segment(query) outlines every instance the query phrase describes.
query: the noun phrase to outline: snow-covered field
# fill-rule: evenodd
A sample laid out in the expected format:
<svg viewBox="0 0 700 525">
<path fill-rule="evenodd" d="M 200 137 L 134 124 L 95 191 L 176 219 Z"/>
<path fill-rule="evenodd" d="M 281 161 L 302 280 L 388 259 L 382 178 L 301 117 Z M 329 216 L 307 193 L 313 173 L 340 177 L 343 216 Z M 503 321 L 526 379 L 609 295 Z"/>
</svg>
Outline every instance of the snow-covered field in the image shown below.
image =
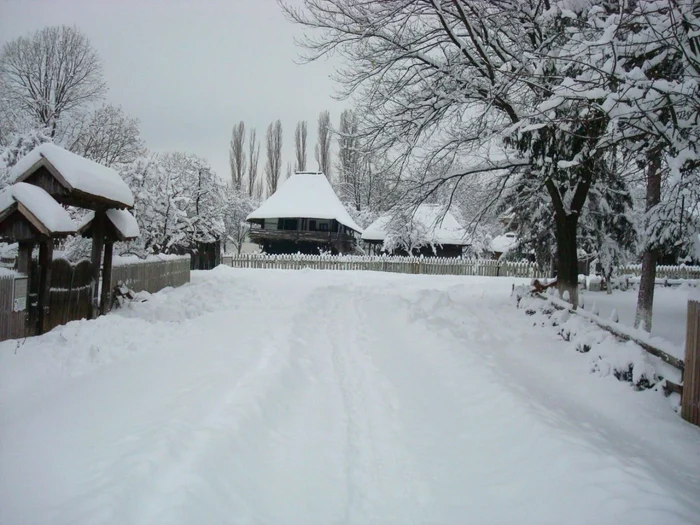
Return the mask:
<svg viewBox="0 0 700 525">
<path fill-rule="evenodd" d="M 590 373 L 592 354 L 577 354 L 549 327 L 537 327 L 509 298 L 513 279 L 441 277 L 347 272 L 236 270 L 221 267 L 211 272 L 195 272 L 192 284 L 151 296 L 148 301 L 91 322 L 75 322 L 23 343 L 0 342 L 0 522 L 4 524 L 394 524 L 697 524 L 700 513 L 700 430 L 683 422 L 658 390 L 635 391 L 629 384 Z"/>
<path fill-rule="evenodd" d="M 658 336 L 680 347 L 685 345 L 687 305 L 689 289 L 685 287 L 666 287 L 656 286 L 654 293 L 654 305 L 652 327 L 652 336 Z M 617 311 L 619 316 L 619 322 L 630 327 L 634 324 L 637 296 L 638 292 L 631 289 L 626 291 L 615 290 L 609 295 L 605 292 L 583 292 L 585 304 L 585 309 L 590 310 L 596 305 L 602 319 L 609 319 L 613 309 Z"/>
</svg>

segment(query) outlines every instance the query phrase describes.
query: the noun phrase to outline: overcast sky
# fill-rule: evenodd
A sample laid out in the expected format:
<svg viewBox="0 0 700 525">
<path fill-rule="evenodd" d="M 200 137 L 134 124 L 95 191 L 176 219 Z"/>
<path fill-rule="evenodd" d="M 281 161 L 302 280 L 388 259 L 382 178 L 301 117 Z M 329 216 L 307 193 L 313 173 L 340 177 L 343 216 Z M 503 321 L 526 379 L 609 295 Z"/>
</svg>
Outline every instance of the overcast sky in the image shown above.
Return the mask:
<svg viewBox="0 0 700 525">
<path fill-rule="evenodd" d="M 105 77 L 109 87 L 108 100 L 123 107 L 128 113 L 140 119 L 142 135 L 150 149 L 157 151 L 188 151 L 205 157 L 221 177 L 229 178 L 228 147 L 232 125 L 240 120 L 258 129 L 258 138 L 263 138 L 268 123 L 280 118 L 284 129 L 284 163 L 293 161 L 293 130 L 298 120 L 309 120 L 309 169 L 317 169 L 312 153 L 316 138 L 316 120 L 319 112 L 328 109 L 335 124 L 346 103 L 333 100 L 332 64 L 326 61 L 307 65 L 295 64 L 299 51 L 292 41 L 302 30 L 286 20 L 274 0 L 0 0 L 0 41 L 4 42 L 45 26 L 65 24 L 78 26 L 90 39 L 103 61 Z M 264 164 L 264 144 L 261 151 L 260 170 Z"/>
</svg>

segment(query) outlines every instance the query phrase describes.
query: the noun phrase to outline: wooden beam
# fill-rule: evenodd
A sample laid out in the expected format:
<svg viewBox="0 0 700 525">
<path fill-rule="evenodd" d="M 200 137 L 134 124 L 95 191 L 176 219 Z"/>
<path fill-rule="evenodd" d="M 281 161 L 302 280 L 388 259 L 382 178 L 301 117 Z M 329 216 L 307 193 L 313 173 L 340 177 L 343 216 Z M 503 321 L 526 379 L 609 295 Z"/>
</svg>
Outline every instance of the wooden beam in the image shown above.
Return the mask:
<svg viewBox="0 0 700 525">
<path fill-rule="evenodd" d="M 24 274 L 28 276 L 30 272 L 31 257 L 34 245 L 34 241 L 20 241 L 18 248 L 17 267 L 17 271 Z"/>
<path fill-rule="evenodd" d="M 43 334 L 49 330 L 49 302 L 51 279 L 51 270 L 53 255 L 53 240 L 49 238 L 44 238 L 40 244 L 39 260 L 40 274 L 39 278 L 38 317 L 38 321 L 37 334 Z"/>
<path fill-rule="evenodd" d="M 41 235 L 49 236 L 53 233 L 27 208 L 21 203 L 17 202 L 18 209 L 19 211 Z"/>
<path fill-rule="evenodd" d="M 109 312 L 111 308 L 112 282 L 112 268 L 113 246 L 113 241 L 109 239 L 105 242 L 104 263 L 102 274 L 102 284 L 100 308 L 101 314 L 105 314 Z"/>
<path fill-rule="evenodd" d="M 93 275 L 92 276 L 91 311 L 91 319 L 95 319 L 99 314 L 99 294 L 100 272 L 102 257 L 102 251 L 104 243 L 104 226 L 106 219 L 106 211 L 96 211 L 93 221 L 93 228 L 92 249 L 91 258 Z"/>
</svg>

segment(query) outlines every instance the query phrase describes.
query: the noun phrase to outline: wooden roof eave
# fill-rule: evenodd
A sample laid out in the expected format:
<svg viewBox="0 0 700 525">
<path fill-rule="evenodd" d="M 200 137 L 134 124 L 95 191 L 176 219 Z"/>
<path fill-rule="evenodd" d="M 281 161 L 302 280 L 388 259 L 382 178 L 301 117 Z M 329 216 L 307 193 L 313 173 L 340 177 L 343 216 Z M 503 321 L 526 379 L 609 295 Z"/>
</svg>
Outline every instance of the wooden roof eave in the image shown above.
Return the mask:
<svg viewBox="0 0 700 525">
<path fill-rule="evenodd" d="M 50 231 L 28 208 L 18 201 L 17 206 L 18 211 L 43 235 L 51 238 L 66 237 L 75 234 L 75 231 Z"/>
<path fill-rule="evenodd" d="M 7 208 L 4 211 L 0 212 L 0 223 L 1 223 L 5 220 L 17 210 L 17 202 L 15 201 Z"/>
<path fill-rule="evenodd" d="M 107 218 L 107 237 L 114 242 L 125 242 L 137 239 L 139 237 L 127 237 L 123 235 L 121 231 L 117 229 L 111 221 Z M 77 233 L 86 238 L 93 238 L 92 230 L 94 219 L 80 227 Z"/>
<path fill-rule="evenodd" d="M 15 182 L 24 182 L 43 166 L 47 170 L 69 194 L 67 198 L 63 196 L 53 196 L 57 201 L 62 204 L 72 205 L 96 211 L 109 208 L 124 209 L 131 210 L 133 206 L 101 196 L 90 194 L 75 188 L 62 176 L 60 172 L 47 158 L 42 156 L 40 160 L 33 164 L 27 171 L 17 178 Z"/>
<path fill-rule="evenodd" d="M 40 168 L 44 166 L 65 189 L 72 192 L 74 189 L 49 160 L 45 157 L 41 156 L 40 160 L 34 163 L 27 171 L 17 178 L 14 182 L 23 182 L 36 172 Z"/>
<path fill-rule="evenodd" d="M 6 220 L 16 213 L 20 214 L 22 218 L 28 222 L 32 230 L 35 232 L 36 240 L 39 240 L 43 238 L 61 238 L 66 237 L 75 233 L 74 231 L 67 232 L 59 231 L 51 231 L 32 213 L 24 205 L 19 202 L 15 202 L 0 214 L 0 225 Z"/>
</svg>

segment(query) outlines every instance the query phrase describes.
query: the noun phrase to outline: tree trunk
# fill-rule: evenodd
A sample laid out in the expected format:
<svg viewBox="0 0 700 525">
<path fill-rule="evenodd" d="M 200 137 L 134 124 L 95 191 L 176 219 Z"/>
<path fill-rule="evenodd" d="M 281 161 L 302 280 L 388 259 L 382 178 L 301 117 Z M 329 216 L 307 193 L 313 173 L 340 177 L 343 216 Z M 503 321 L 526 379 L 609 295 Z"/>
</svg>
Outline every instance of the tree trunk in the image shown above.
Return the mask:
<svg viewBox="0 0 700 525">
<path fill-rule="evenodd" d="M 657 248 L 648 242 L 642 258 L 642 265 L 636 313 L 634 326 L 650 332 L 652 325 L 652 318 L 654 291 L 658 253 Z M 646 211 L 648 212 L 660 202 L 661 186 L 660 162 L 658 154 L 650 157 L 647 170 L 646 191 Z"/>
<path fill-rule="evenodd" d="M 654 291 L 656 274 L 657 252 L 648 249 L 643 255 L 640 282 L 635 320 L 634 326 L 650 332 L 652 325 L 652 318 Z"/>
<path fill-rule="evenodd" d="M 578 305 L 578 271 L 577 240 L 576 236 L 577 228 L 578 216 L 574 214 L 558 216 L 555 219 L 557 231 L 557 287 L 562 298 L 568 292 L 568 300 L 572 305 L 575 310 Z"/>
</svg>

